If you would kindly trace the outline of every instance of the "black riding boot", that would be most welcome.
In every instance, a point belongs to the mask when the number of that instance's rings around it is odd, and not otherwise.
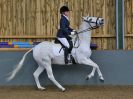
[[[65,59],[64,57],[65,64],[68,64],[69,62],[68,58],[69,50],[70,49],[66,48],[64,50],[64,55]]]

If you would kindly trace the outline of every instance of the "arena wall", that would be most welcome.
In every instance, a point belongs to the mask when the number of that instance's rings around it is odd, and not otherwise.
[[[133,79],[132,75],[133,71],[133,51],[123,51],[119,50],[121,51],[93,51],[93,53],[91,59],[97,63],[99,65],[105,79],[105,80],[104,84],[99,81],[96,73],[95,77],[87,81],[86,79],[85,81],[85,76],[90,72],[92,68],[90,66],[80,65],[63,66],[53,65],[53,70],[55,77],[61,84],[66,85],[133,85]],[[33,73],[37,67],[37,65],[32,56],[32,51],[27,57],[23,67],[22,68],[15,78],[12,81],[8,82],[7,83],[6,78],[13,69],[16,63],[17,64],[19,62],[23,55],[26,51],[0,51],[0,86],[7,85],[12,85],[16,86],[17,85],[35,85],[34,79],[33,77]],[[40,80],[42,84],[47,85],[52,85],[51,81],[47,78],[46,71],[44,71],[44,73],[40,76]]]

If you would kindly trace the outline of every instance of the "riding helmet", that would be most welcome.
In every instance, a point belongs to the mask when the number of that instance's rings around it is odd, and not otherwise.
[[[62,6],[60,9],[60,14],[64,13],[62,12],[70,11],[68,7],[66,6]]]

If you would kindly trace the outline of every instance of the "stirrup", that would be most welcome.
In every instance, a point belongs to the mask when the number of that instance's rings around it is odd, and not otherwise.
[[[71,62],[69,62],[65,65],[72,65],[74,63]]]
[[[68,54],[67,58],[69,62],[70,60],[71,62],[71,54]]]
[[[66,64],[70,65],[73,64],[72,59],[72,55],[70,54],[68,54],[67,60],[68,58],[68,63]]]

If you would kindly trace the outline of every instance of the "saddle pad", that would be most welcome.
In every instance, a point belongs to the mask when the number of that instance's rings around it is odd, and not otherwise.
[[[63,48],[62,50],[61,48],[63,47],[59,44],[54,44],[52,45],[52,49],[55,57],[56,56],[64,55],[64,53]],[[61,50],[60,52],[60,48]]]

